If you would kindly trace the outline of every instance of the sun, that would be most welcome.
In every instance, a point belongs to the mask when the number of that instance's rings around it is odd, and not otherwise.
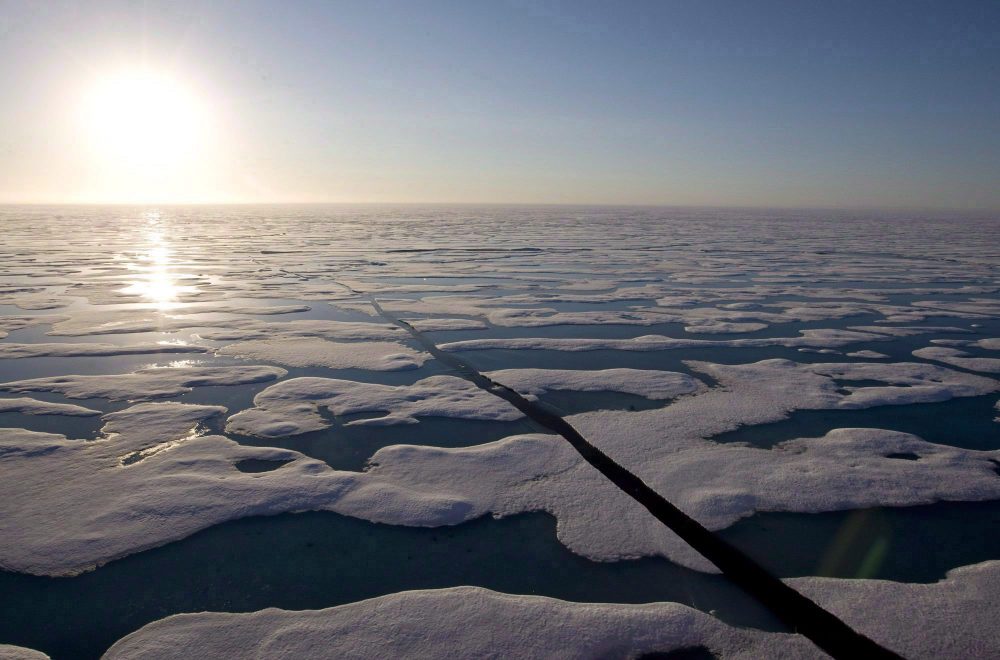
[[[99,156],[122,167],[162,168],[179,166],[196,155],[205,130],[205,114],[203,105],[195,92],[180,81],[165,74],[142,68],[118,71],[98,78],[87,89],[81,108],[82,130]]]

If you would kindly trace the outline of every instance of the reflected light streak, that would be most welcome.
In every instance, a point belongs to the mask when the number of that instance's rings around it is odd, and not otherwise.
[[[158,309],[162,310],[175,308],[184,304],[177,300],[183,294],[193,292],[196,288],[178,284],[177,278],[171,269],[172,261],[172,251],[162,232],[154,227],[158,224],[158,214],[146,214],[152,228],[146,233],[148,247],[139,260],[146,263],[136,266],[137,270],[143,271],[142,279],[121,290],[125,294],[140,296],[150,301]]]

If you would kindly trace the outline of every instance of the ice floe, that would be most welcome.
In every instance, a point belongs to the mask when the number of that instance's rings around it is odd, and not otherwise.
[[[629,604],[576,603],[537,596],[503,594],[477,587],[459,587],[447,589],[403,592],[322,610],[292,611],[270,609],[244,614],[212,613],[180,614],[150,624],[117,642],[104,656],[105,660],[148,658],[185,660],[193,655],[207,659],[250,657],[314,659],[324,657],[363,658],[405,657],[631,659],[646,654],[706,649],[723,658],[821,658],[826,656],[801,636],[729,626],[709,615],[677,603]]]
[[[285,306],[266,306],[254,307],[238,306],[202,308],[185,308],[181,311],[160,311],[156,309],[116,309],[80,312],[50,319],[52,327],[48,334],[54,336],[75,336],[151,332],[167,332],[187,328],[219,325],[223,327],[239,325],[241,321],[251,324],[257,319],[239,318],[248,315],[271,315],[309,311],[309,306],[289,305]],[[237,318],[226,318],[234,314]]]
[[[193,387],[239,385],[271,381],[284,376],[287,372],[279,367],[267,366],[192,366],[188,367],[158,367],[143,369],[132,373],[100,375],[73,375],[48,377],[0,383],[0,390],[14,393],[33,392],[55,392],[67,397],[79,399],[100,398],[115,400],[137,400],[180,395],[191,391]]]
[[[996,594],[1000,592],[1000,561],[990,561],[951,570],[943,580],[930,584],[904,584],[881,580],[845,580],[811,577],[788,580],[791,585],[835,614],[855,629],[907,658],[930,660],[941,658],[1000,658],[1000,636],[996,632],[996,623],[1000,615]]]
[[[684,327],[685,331],[691,333],[717,334],[730,333],[734,334],[739,333],[752,332],[766,328],[767,324],[762,323],[746,322],[712,321],[707,321],[696,324],[689,324]]]
[[[199,330],[198,336],[206,339],[223,341],[283,339],[317,337],[343,341],[390,340],[405,338],[407,334],[401,328],[387,323],[334,321],[330,320],[296,320],[281,322],[270,322],[253,319],[237,319],[224,322],[205,323],[213,327],[206,330]]]
[[[376,452],[366,473],[341,472],[292,451],[241,446],[225,438],[197,434],[198,423],[222,411],[218,408],[172,404],[144,404],[106,416],[105,439],[90,442],[72,441],[50,434],[0,430],[0,465],[11,478],[0,483],[0,565],[10,570],[47,574],[68,574],[181,537],[214,524],[238,517],[322,508],[378,522],[422,526],[452,525],[487,514],[504,515],[547,509],[559,519],[558,536],[571,550],[601,560],[659,554],[696,568],[709,569],[708,564],[644,510],[581,460],[563,439],[547,435],[524,435],[463,449],[394,445]],[[822,438],[788,441],[768,450],[698,439],[743,422],[779,418],[789,407],[785,395],[797,393],[808,379],[792,373],[783,387],[739,391],[715,389],[679,400],[667,408],[637,413],[605,412],[571,416],[570,421],[613,456],[708,527],[718,530],[756,511],[821,511],[881,505],[907,505],[946,500],[1000,499],[1000,479],[995,470],[1000,452],[981,452],[930,444],[908,434],[875,429],[839,429]],[[275,471],[243,474],[233,464],[247,458],[291,461]],[[328,382],[314,384],[322,397],[330,391]],[[915,454],[919,460],[898,460],[893,454]],[[434,404],[449,412],[454,399]],[[516,410],[498,408],[493,414],[518,414]],[[470,399],[461,394],[458,409]],[[812,394],[798,399],[808,405]]]
[[[198,437],[195,429],[204,421],[225,411],[219,407],[165,403],[145,404],[108,416],[104,438],[92,441],[68,440],[62,436],[11,429],[0,429],[0,461],[6,478],[0,481],[0,509],[0,566],[6,569],[44,574],[65,574],[77,572],[122,555],[153,546],[223,520],[267,508],[255,505],[265,498],[267,475],[253,475],[255,486],[237,494],[224,478],[234,462],[240,458],[287,458],[296,456],[284,450],[243,448],[223,438]]]
[[[484,322],[473,319],[455,318],[415,318],[411,319],[402,319],[417,330],[423,332],[465,330],[483,330],[488,327]]]
[[[522,414],[505,401],[478,388],[462,378],[441,375],[429,377],[411,385],[394,386],[328,378],[308,377],[289,379],[266,388],[254,398],[255,407],[238,413],[228,419],[226,430],[230,432],[266,437],[293,435],[327,428],[332,424],[319,413],[321,407],[336,415],[351,415],[361,413],[386,413],[382,416],[354,420],[348,423],[354,425],[416,424],[418,417],[457,417],[469,419],[508,421],[520,418]]]
[[[266,361],[296,367],[316,366],[337,369],[351,368],[386,371],[416,369],[432,357],[428,353],[417,351],[397,342],[336,342],[314,337],[312,338],[256,340],[245,341],[227,345],[218,350],[218,354]]]
[[[969,333],[969,329],[953,326],[849,326],[848,329],[863,332],[879,334],[895,337],[907,337],[935,333]]]
[[[919,349],[913,351],[913,356],[945,363],[954,366],[975,371],[989,373],[1000,373],[1000,358],[972,356],[966,352],[958,349],[940,346],[932,346]]]
[[[0,304],[12,304],[21,309],[28,310],[42,310],[55,309],[67,306],[72,302],[71,298],[56,294],[39,293],[35,294],[8,296],[0,295]]]
[[[865,349],[857,351],[849,352],[845,354],[848,357],[868,359],[884,359],[889,357],[888,355],[875,351]]]
[[[547,391],[562,390],[587,392],[609,391],[633,394],[654,400],[668,400],[703,389],[704,385],[695,378],[687,374],[666,371],[620,368],[599,370],[521,369],[500,370],[484,373],[490,379],[508,386],[525,395],[538,395]]]
[[[790,657],[827,657],[801,636],[731,627],[701,612],[676,603],[633,605],[567,602],[543,597],[501,594],[474,586],[405,592],[318,611],[290,611],[271,609],[245,614],[215,613],[180,614],[151,623],[116,643],[105,656],[109,660],[137,658],[187,658],[192,651],[203,658],[227,658],[238,654],[281,658],[401,656],[438,657],[442,655],[523,657],[634,658],[642,654],[702,648],[721,658]],[[830,610],[855,629],[905,657],[916,659],[994,657],[1000,654],[1000,640],[993,629],[998,613],[995,595],[1000,586],[1000,562],[992,561],[951,570],[945,579],[933,584],[909,584],[878,580],[856,580],[807,577],[788,580],[791,585]]]
[[[204,353],[210,351],[209,347],[184,343],[167,343],[146,343],[123,345],[92,343],[0,343],[0,359],[51,357],[101,357],[148,354],[177,354]]]
[[[0,644],[0,660],[49,660],[49,656],[41,652],[27,648],[8,645]]]
[[[93,416],[101,414],[101,411],[91,409],[76,405],[56,403],[24,397],[16,398],[0,398],[0,413],[11,412],[32,415],[55,415],[78,416]]]
[[[684,338],[673,338],[660,335],[645,335],[628,339],[604,338],[557,338],[549,337],[527,338],[485,338],[444,343],[439,346],[442,350],[455,351],[492,350],[498,349],[523,350],[589,351],[602,350],[651,351],[691,348],[719,347],[746,348],[776,346],[828,349],[845,346],[853,343],[891,340],[891,333],[855,330],[821,329],[802,329],[799,337],[777,337],[709,340]]]

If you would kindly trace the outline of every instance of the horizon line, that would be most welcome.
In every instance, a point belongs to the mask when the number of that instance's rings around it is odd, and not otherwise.
[[[463,207],[554,207],[577,208],[637,208],[746,210],[774,211],[781,210],[848,211],[864,211],[980,213],[1000,213],[1000,207],[986,207],[972,206],[964,207],[885,205],[763,204],[721,204],[578,202],[512,202],[478,201],[466,202],[444,201],[226,201],[5,201],[0,201],[0,208],[5,207],[242,207],[265,206],[358,206]]]

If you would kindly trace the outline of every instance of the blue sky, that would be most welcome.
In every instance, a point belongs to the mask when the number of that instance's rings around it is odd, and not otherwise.
[[[994,2],[447,2],[0,2],[0,201],[238,201],[511,202],[1000,208],[1000,3]],[[94,150],[81,147],[89,128],[72,119],[82,87],[101,73],[139,64],[167,72],[196,91],[212,121],[196,155],[162,170],[94,165]]]

